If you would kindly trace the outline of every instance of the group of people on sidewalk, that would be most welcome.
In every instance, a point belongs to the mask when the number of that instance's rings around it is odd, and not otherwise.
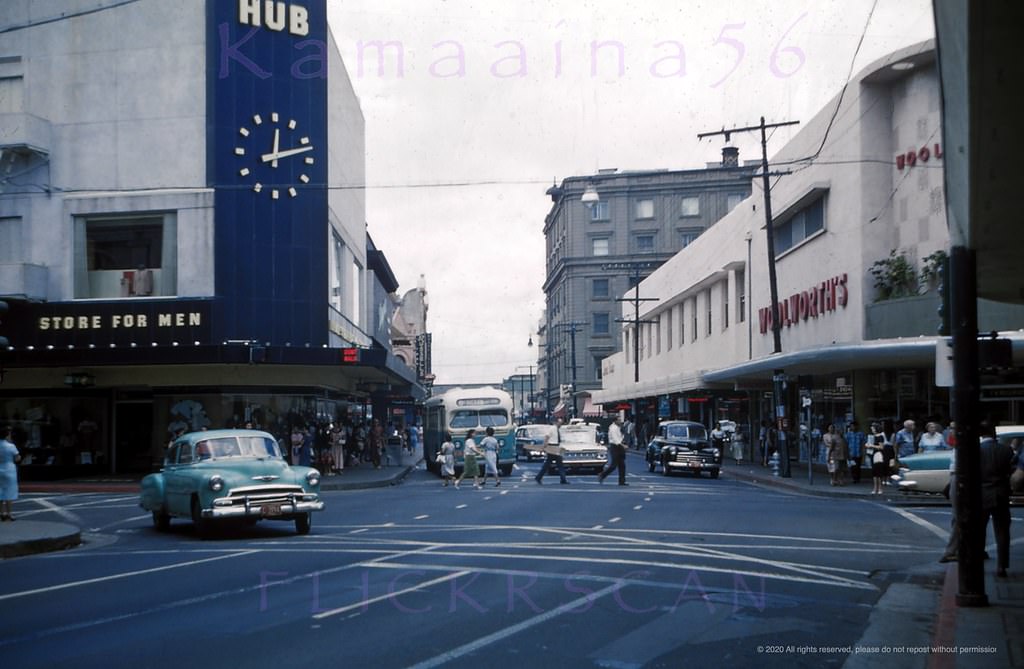
[[[329,423],[325,422],[295,423],[287,439],[278,437],[283,452],[292,465],[315,466],[328,475],[343,473],[346,466],[353,467],[366,462],[377,469],[381,469],[389,440],[397,441],[405,452],[414,453],[422,439],[419,426],[383,425],[379,419],[369,421]]]

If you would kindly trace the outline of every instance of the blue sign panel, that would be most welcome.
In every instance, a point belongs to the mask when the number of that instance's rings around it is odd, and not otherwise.
[[[215,192],[215,283],[219,306],[214,335],[222,339],[250,339],[275,345],[316,346],[328,343],[327,60],[326,0],[306,0],[300,3],[254,0],[210,0],[208,7],[207,119],[208,179]]]

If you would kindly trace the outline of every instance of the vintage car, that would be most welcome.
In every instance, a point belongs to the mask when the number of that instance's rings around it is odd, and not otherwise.
[[[722,461],[722,450],[711,445],[706,428],[698,422],[673,420],[660,423],[657,434],[648,444],[646,456],[650,472],[654,472],[659,464],[662,468],[663,474],[668,475],[674,472],[690,472],[699,476],[701,472],[708,472],[712,478],[718,478]]]
[[[907,455],[899,459],[899,472],[891,477],[900,492],[942,494],[949,497],[950,471],[950,464],[953,451],[949,449]],[[996,431],[997,439],[1012,446],[1015,440],[1024,439],[1024,426],[997,426]]]
[[[293,521],[298,534],[307,534],[311,527],[311,512],[323,510],[324,505],[319,496],[320,474],[316,469],[289,465],[283,458],[274,437],[264,431],[233,429],[192,432],[178,437],[168,449],[161,472],[147,475],[141,482],[140,506],[152,514],[154,526],[161,531],[168,530],[171,517],[190,518],[201,536],[207,536],[216,523],[233,519],[255,522],[262,519]]]
[[[602,470],[607,463],[607,447],[599,441],[596,425],[573,421],[559,428],[559,442],[558,447],[566,470],[577,470],[588,469],[596,471]]]
[[[525,458],[528,462],[534,459],[544,459],[545,456],[544,447],[546,437],[553,426],[541,424],[525,425],[518,427],[515,433],[516,447],[516,459]]]

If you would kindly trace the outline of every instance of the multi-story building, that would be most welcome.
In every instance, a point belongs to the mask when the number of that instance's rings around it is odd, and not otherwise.
[[[0,329],[10,344],[1,354],[0,419],[11,423],[33,467],[81,466],[116,472],[148,469],[174,429],[252,423],[276,430],[296,421],[334,420],[388,401],[381,388],[404,396],[417,392],[414,374],[390,355],[377,316],[396,286],[385,261],[367,251],[364,192],[349,185],[364,183],[364,119],[340,55],[328,31],[325,0],[286,3],[143,0],[102,5],[82,0],[44,3],[16,0],[0,5],[0,148],[3,160],[0,206],[0,297],[11,305]]]
[[[870,420],[949,419],[949,384],[936,365],[939,325],[936,269],[951,245],[945,211],[940,93],[933,41],[895,52],[865,68],[773,157],[772,166],[789,166],[792,172],[772,187],[772,224],[781,332],[781,352],[774,345],[765,216],[757,198],[741,204],[692,245],[677,254],[638,286],[640,295],[657,299],[642,304],[640,330],[627,323],[618,335],[643,342],[638,359],[630,346],[604,360],[603,389],[594,393],[595,402],[615,404],[626,401],[642,406],[648,423],[678,415],[712,424],[717,419],[730,419],[753,431],[761,420],[773,421],[773,383],[780,389],[785,428],[795,432],[798,422],[811,428],[857,420],[863,428]],[[1002,369],[987,382],[997,384],[1022,378],[1024,307],[978,300],[979,330],[1005,332],[1013,347],[1016,369]],[[1017,384],[1006,392],[982,393],[985,413],[994,420],[1021,421],[1024,407]]]
[[[618,299],[640,280],[693,241],[750,194],[753,166],[740,166],[737,148],[725,147],[722,163],[709,165],[706,169],[634,171],[601,170],[595,175],[569,177],[547,191],[553,203],[543,225],[546,241],[545,315],[538,362],[547,412],[554,413],[600,413],[588,401],[589,393],[601,387],[601,360],[620,349],[617,320],[621,311]],[[564,386],[570,386],[571,401],[562,401]]]

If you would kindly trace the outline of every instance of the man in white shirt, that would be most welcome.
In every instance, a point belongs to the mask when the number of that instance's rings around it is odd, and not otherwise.
[[[608,467],[599,475],[599,482],[603,482],[606,477],[613,471],[618,470],[619,485],[623,486],[628,485],[625,480],[626,473],[625,462],[625,448],[623,444],[623,436],[621,428],[621,415],[617,414],[613,422],[609,426],[608,436],[609,446],[609,454],[610,458]]]

